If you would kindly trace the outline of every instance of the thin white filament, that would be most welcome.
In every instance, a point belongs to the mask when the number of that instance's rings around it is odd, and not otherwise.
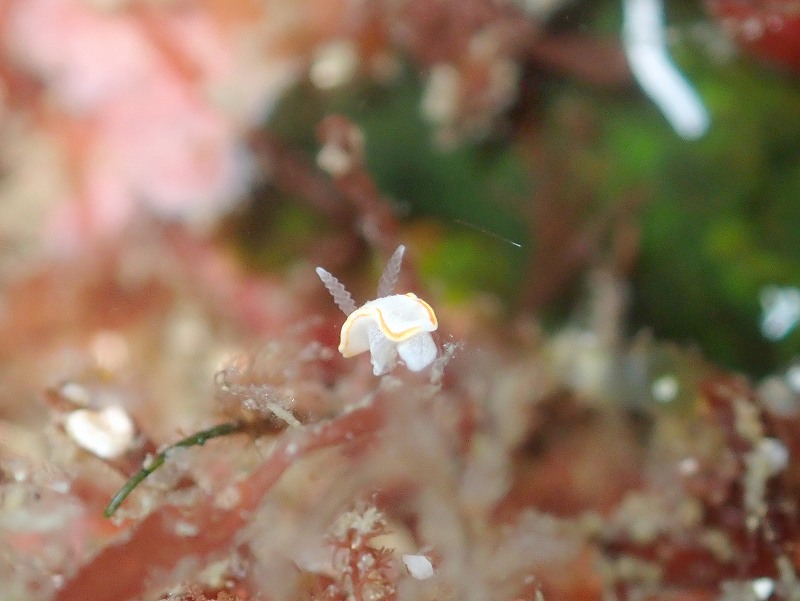
[[[710,120],[706,109],[696,92],[671,61],[668,54],[662,0],[623,0],[624,17],[623,38],[625,52],[631,69],[639,85],[661,111],[677,133],[685,139],[698,139],[708,130]]]
[[[378,298],[386,297],[393,293],[398,281],[403,258],[405,251],[405,246],[401,244],[396,249],[388,261],[378,283],[377,294]]]
[[[347,317],[357,309],[357,307],[351,295],[346,289],[344,285],[338,281],[338,279],[321,267],[317,267],[316,272],[337,305],[342,310]]]

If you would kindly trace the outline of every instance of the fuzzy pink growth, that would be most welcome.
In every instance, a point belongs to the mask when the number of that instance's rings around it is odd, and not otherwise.
[[[222,82],[234,66],[233,43],[198,5],[172,9],[130,9],[102,10],[77,0],[18,0],[12,4],[5,34],[7,46],[19,65],[44,83],[50,122],[71,124],[81,134],[78,140],[65,136],[66,151],[77,166],[78,189],[67,204],[55,212],[51,228],[66,244],[86,233],[115,236],[140,206],[163,217],[192,221],[207,220],[228,208],[246,183],[246,171],[235,123],[210,102],[210,90]]]

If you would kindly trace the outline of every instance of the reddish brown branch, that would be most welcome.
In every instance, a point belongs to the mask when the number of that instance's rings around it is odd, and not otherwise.
[[[261,130],[249,137],[250,146],[265,176],[281,192],[289,194],[300,202],[305,202],[310,208],[323,214],[336,225],[344,226],[350,223],[354,217],[355,211],[344,200],[340,192],[314,166],[285,144],[267,131]]]
[[[127,539],[107,547],[85,565],[57,592],[56,601],[97,601],[112,599],[119,601],[144,594],[146,581],[154,572],[170,572],[183,558],[193,556],[202,562],[229,549],[234,541],[236,534],[272,487],[291,465],[314,451],[347,443],[363,443],[363,438],[382,428],[384,412],[379,398],[374,403],[341,415],[327,422],[311,425],[300,430],[286,433],[266,460],[250,477],[236,487],[240,497],[240,503],[232,509],[223,509],[216,506],[212,497],[207,495],[190,507],[182,508],[169,505],[162,506],[132,528]],[[174,528],[177,522],[191,523],[200,530],[197,536],[180,535]]]

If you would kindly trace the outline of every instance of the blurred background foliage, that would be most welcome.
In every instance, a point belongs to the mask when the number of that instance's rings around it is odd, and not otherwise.
[[[346,115],[361,128],[365,138],[365,160],[382,193],[394,202],[397,211],[419,225],[416,235],[409,233],[422,248],[420,267],[429,280],[445,282],[445,295],[454,300],[463,299],[476,290],[495,291],[510,301],[520,285],[526,257],[518,245],[526,243],[528,234],[524,219],[524,201],[529,197],[533,178],[511,139],[462,145],[450,150],[443,150],[434,143],[432,129],[420,115],[421,82],[407,67],[404,73],[391,87],[357,85],[331,93],[323,93],[307,83],[296,87],[283,97],[269,128],[294,147],[302,149],[310,162],[318,149],[314,127],[326,114],[337,113]],[[421,221],[432,216],[437,223]],[[304,210],[293,207],[292,212]]]
[[[436,143],[435,131],[420,113],[425,77],[410,61],[390,84],[360,80],[333,91],[319,91],[306,80],[285,94],[266,127],[312,162],[318,147],[314,128],[325,115],[340,112],[363,129],[367,167],[381,190],[412,223],[410,236],[426,251],[420,254],[423,276],[452,301],[466,300],[476,291],[496,292],[510,310],[533,309],[548,318],[569,315],[580,273],[537,304],[525,290],[539,260],[557,270],[563,257],[545,257],[538,236],[556,226],[546,221],[554,211],[536,211],[537,204],[551,203],[579,211],[572,229],[588,228],[603,214],[611,231],[620,212],[634,221],[639,235],[635,262],[624,274],[632,285],[631,334],[646,327],[659,337],[699,346],[703,353],[722,366],[760,375],[784,367],[800,352],[800,333],[796,328],[774,341],[762,334],[762,292],[768,287],[800,287],[800,88],[797,77],[741,56],[720,58],[695,25],[709,20],[694,1],[669,5],[673,57],[700,94],[712,117],[710,131],[698,141],[682,140],[634,84],[605,89],[553,71],[532,61],[523,66],[520,96],[502,124],[481,140],[462,140],[451,149]],[[304,245],[327,228],[305,207],[281,200],[274,190],[260,191],[270,202],[254,202],[246,221],[262,224],[247,232],[249,258],[274,268],[288,257],[301,255]],[[580,3],[552,19],[552,31],[618,35],[621,19],[619,2]],[[608,251],[607,242],[594,246],[594,257],[581,263],[581,274]]]

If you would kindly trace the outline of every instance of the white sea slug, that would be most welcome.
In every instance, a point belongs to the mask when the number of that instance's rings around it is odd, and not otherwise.
[[[369,351],[374,375],[379,376],[388,373],[396,366],[398,355],[409,370],[417,372],[422,370],[432,363],[437,356],[438,350],[431,333],[438,328],[438,320],[430,305],[412,293],[402,294],[390,294],[397,281],[405,247],[401,245],[391,257],[379,282],[378,297],[357,308],[349,293],[335,277],[320,267],[315,270],[337,304],[348,317],[342,327],[339,348],[340,353],[347,358]]]

